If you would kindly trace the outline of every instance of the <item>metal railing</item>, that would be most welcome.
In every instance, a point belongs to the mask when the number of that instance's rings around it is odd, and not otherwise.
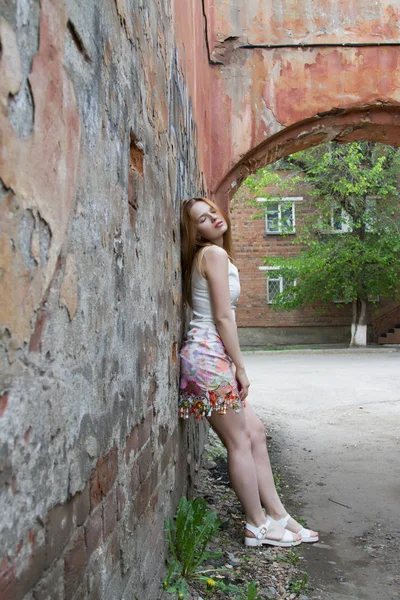
[[[400,304],[392,307],[384,313],[378,316],[372,320],[372,324],[374,341],[377,342],[381,334],[388,331],[388,329],[392,328],[398,323],[400,323]]]

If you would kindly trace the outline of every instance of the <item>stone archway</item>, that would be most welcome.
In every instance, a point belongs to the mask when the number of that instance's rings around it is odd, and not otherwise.
[[[263,167],[291,154],[331,141],[344,144],[362,140],[387,144],[393,146],[400,146],[400,105],[377,105],[375,106],[361,106],[352,110],[338,109],[319,114],[315,117],[294,124],[273,135],[248,152],[225,176],[215,191],[215,199],[227,211],[232,197],[246,178]],[[365,345],[367,338],[367,325],[371,326],[374,333],[373,341],[377,343],[379,334],[385,325],[392,332],[393,323],[397,322],[399,306],[386,299],[376,314],[367,314],[367,303],[359,306],[359,301],[353,303],[353,322],[351,326],[353,345]],[[378,333],[378,322],[380,328]]]
[[[232,168],[226,174],[212,193],[221,206],[228,208],[230,200],[246,177],[266,165],[274,162],[280,158],[325,142],[334,141],[341,143],[346,143],[358,140],[366,140],[384,143],[396,146],[400,145],[400,105],[377,105],[356,108],[351,110],[337,109],[323,113],[290,126],[262,142],[251,150]]]
[[[400,145],[400,20],[400,0],[385,0],[375,4],[362,0],[337,4],[319,0],[284,0],[278,3],[267,0],[203,0],[206,42],[208,52],[211,125],[208,154],[211,158],[206,170],[208,190],[222,205],[226,204],[245,176],[261,166],[291,152],[328,140],[348,141],[360,138]]]

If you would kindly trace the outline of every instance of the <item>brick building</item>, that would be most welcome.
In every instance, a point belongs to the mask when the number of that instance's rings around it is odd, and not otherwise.
[[[290,196],[269,205],[265,218],[254,219],[257,209],[244,203],[251,193],[244,185],[236,195],[232,206],[231,217],[236,261],[240,272],[241,293],[237,309],[237,319],[241,344],[248,346],[349,343],[352,317],[352,305],[338,301],[329,305],[317,304],[291,311],[273,310],[271,306],[274,298],[282,289],[286,282],[279,275],[279,270],[275,267],[264,266],[264,257],[294,256],[300,247],[296,242],[296,236],[305,218],[313,208],[313,201],[307,193],[306,185]],[[387,302],[375,306],[369,305],[368,323],[369,327],[368,337],[369,341],[376,341],[374,334],[374,321],[387,307]],[[333,211],[332,222],[334,234],[339,235],[345,228],[345,223],[341,223]]]

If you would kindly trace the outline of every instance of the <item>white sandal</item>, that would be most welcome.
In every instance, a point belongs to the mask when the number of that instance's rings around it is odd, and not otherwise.
[[[310,530],[303,527],[298,533],[301,537],[301,543],[314,543],[319,541],[319,535],[312,536]],[[277,524],[286,529],[291,516],[288,514],[280,520],[276,520],[271,517],[270,518],[267,514],[267,518],[271,520],[271,522]]]
[[[267,521],[259,527],[256,527],[250,524],[246,523],[246,529],[253,533],[255,537],[251,537],[245,536],[245,546],[253,546],[268,545],[282,547],[290,547],[299,545],[302,540],[295,540],[292,532],[286,530],[280,540],[273,539],[266,537],[269,528],[273,521],[270,517],[267,517]]]

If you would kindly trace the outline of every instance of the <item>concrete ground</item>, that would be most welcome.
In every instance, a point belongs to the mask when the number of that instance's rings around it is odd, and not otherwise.
[[[281,466],[285,472],[285,478],[295,490],[290,509],[307,520],[309,525],[320,531],[320,544],[302,546],[304,568],[309,574],[313,591],[308,594],[310,598],[328,600],[393,600],[400,597],[400,352],[395,349],[382,348],[374,351],[340,350],[321,350],[274,352],[244,355],[251,384],[249,400],[271,430],[276,451],[272,451],[272,462]]]

